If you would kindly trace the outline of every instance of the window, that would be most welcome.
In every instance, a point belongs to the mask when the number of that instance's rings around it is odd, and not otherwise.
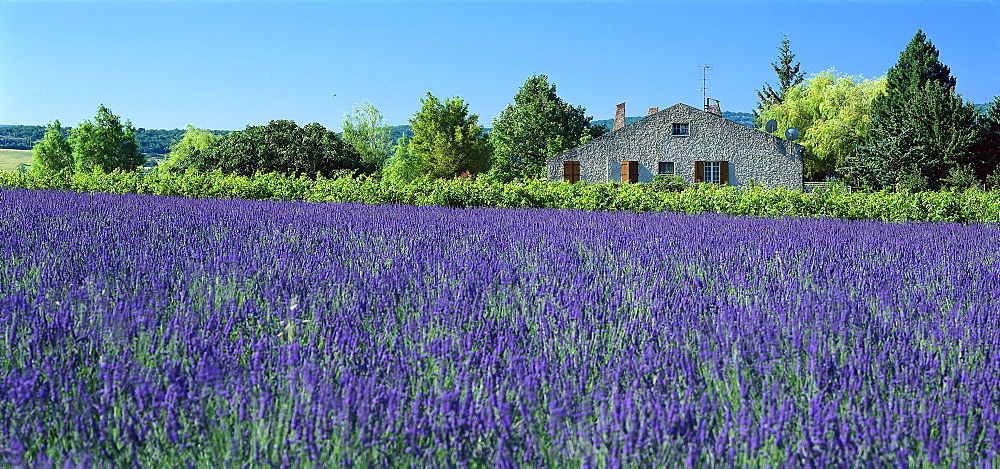
[[[695,173],[694,182],[701,182],[719,184],[725,186],[729,185],[729,161],[695,161]]]
[[[571,183],[580,182],[580,162],[576,161],[564,161],[564,180]]]
[[[621,164],[622,164],[621,181],[624,182],[634,183],[638,182],[639,165],[637,161],[622,161]]]
[[[720,182],[720,175],[721,173],[720,162],[704,162],[704,182],[708,183],[719,184]]]
[[[658,167],[658,174],[663,175],[671,175],[675,174],[674,169],[674,162],[659,162]]]
[[[687,123],[672,123],[672,136],[689,136],[689,127]]]

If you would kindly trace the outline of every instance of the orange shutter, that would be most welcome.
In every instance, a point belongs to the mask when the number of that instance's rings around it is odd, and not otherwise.
[[[720,161],[720,184],[723,186],[728,186],[729,165],[729,161]]]
[[[621,161],[621,182],[638,183],[638,161]]]
[[[694,182],[698,183],[699,182],[704,182],[704,161],[695,161],[694,178]]]

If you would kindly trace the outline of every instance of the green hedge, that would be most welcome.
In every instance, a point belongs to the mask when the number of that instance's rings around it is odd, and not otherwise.
[[[553,183],[538,181],[508,183],[462,178],[450,180],[422,179],[406,185],[394,184],[367,176],[328,178],[290,177],[275,173],[258,174],[251,177],[227,175],[220,172],[172,174],[164,171],[154,171],[144,176],[136,172],[88,173],[45,173],[0,172],[0,186],[9,187],[69,190],[83,192],[144,193],[192,197],[229,198],[420,205],[557,208],[593,210],[670,211],[690,213],[716,212],[737,215],[765,216],[828,217],[901,221],[1000,222],[1000,192],[992,191],[898,193],[890,192],[860,193],[833,190],[821,193],[805,193],[781,188],[745,187],[727,187],[699,184],[678,192],[655,191],[647,184],[623,184]]]

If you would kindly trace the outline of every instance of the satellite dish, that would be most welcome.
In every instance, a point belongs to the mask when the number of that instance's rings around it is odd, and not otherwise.
[[[797,129],[793,128],[790,128],[786,130],[785,135],[786,139],[793,141],[797,139],[799,135],[799,133]]]
[[[772,119],[765,124],[765,131],[768,133],[772,133],[776,131],[777,129],[777,124],[776,120]]]

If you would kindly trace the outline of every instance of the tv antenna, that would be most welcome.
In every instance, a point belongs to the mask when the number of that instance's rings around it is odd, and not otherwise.
[[[702,78],[703,85],[701,89],[703,96],[703,100],[702,102],[703,106],[707,106],[708,100],[707,102],[707,97],[706,92],[709,88],[707,86],[707,70],[712,68],[712,64],[708,64],[704,65],[697,66],[703,69],[703,80]]]

